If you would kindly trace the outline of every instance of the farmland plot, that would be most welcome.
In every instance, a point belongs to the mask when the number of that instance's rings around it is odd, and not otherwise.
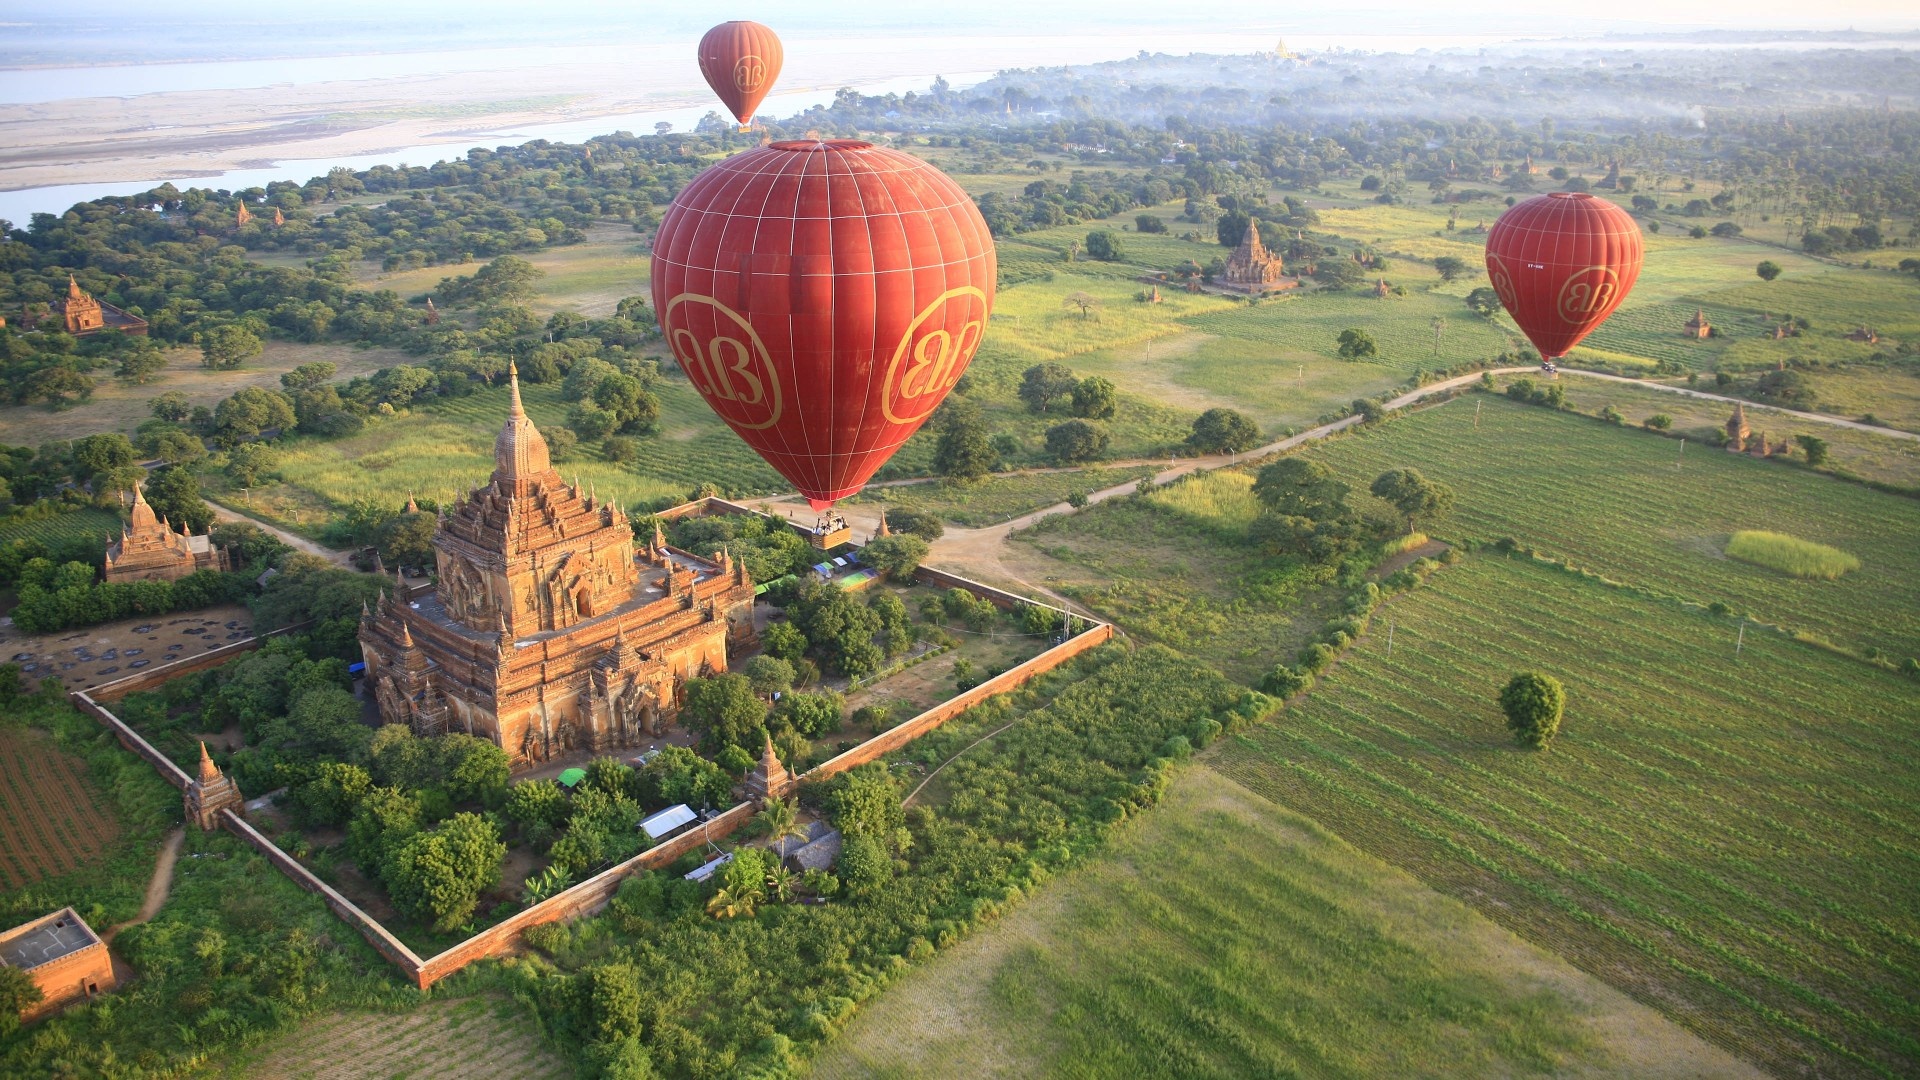
[[[367,1077],[545,1078],[559,1078],[574,1075],[564,1062],[542,1042],[536,1025],[519,1005],[489,996],[446,1002],[436,1002],[404,1014],[340,1013],[315,1019],[293,1033],[236,1059],[225,1076],[284,1080],[356,1080]]]
[[[1920,1007],[1912,992],[1920,972],[1920,922],[1912,903],[1920,873],[1914,804],[1920,789],[1920,697],[1911,681],[1774,634],[1748,633],[1738,653],[1731,621],[1568,574],[1524,557],[1478,556],[1375,614],[1374,628],[1298,707],[1222,750],[1215,767],[1245,785],[1328,826],[1350,842],[1400,867],[1779,1075],[1901,1076],[1920,1070]],[[1567,720],[1549,753],[1520,752],[1510,742],[1494,699],[1506,678],[1519,669],[1540,668],[1567,684]],[[1391,657],[1381,623],[1394,622]]]
[[[0,728],[0,894],[9,893],[91,862],[115,842],[122,831],[117,819],[103,807],[101,796],[86,775],[86,762],[58,749],[43,734],[17,728]]]
[[[1456,488],[1459,503],[1451,518],[1426,528],[1441,538],[1490,541],[1505,537],[1613,578],[1700,603],[1724,602],[1740,613],[1897,658],[1920,655],[1920,503],[1795,468],[1689,444],[1682,460],[1678,442],[1539,408],[1478,396],[1412,415],[1309,451],[1360,491],[1385,469],[1409,465]],[[1840,548],[1861,558],[1864,568],[1838,581],[1802,581],[1723,558],[1726,537],[1746,528],[1767,528]],[[1484,403],[1476,429],[1475,403]]]

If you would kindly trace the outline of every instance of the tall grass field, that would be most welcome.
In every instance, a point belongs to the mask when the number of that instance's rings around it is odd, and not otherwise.
[[[1858,558],[1840,549],[1775,532],[1756,530],[1744,530],[1732,534],[1725,551],[1729,557],[1778,571],[1797,578],[1833,580],[1860,568],[1861,564]]]

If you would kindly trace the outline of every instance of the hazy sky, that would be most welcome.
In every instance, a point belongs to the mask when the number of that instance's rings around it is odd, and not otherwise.
[[[728,18],[753,18],[796,31],[921,27],[929,30],[963,25],[980,32],[1079,29],[1095,32],[1103,25],[1173,25],[1222,29],[1245,26],[1318,34],[1421,31],[1471,33],[1512,26],[1547,34],[1631,28],[1626,24],[1716,28],[1793,27],[1903,29],[1920,25],[1920,11],[1911,0],[1830,0],[1815,5],[1796,0],[1621,0],[1584,11],[1504,0],[1453,0],[1439,5],[1423,0],[1366,0],[1363,5],[1315,12],[1240,0],[1185,0],[1178,4],[1096,0],[973,0],[961,5],[904,0],[751,0],[724,4],[611,2],[607,0],[560,0],[531,7],[522,0],[333,0],[323,10],[264,6],[253,0],[202,0],[189,9],[170,11],[168,18],[198,21],[230,17],[247,23],[319,21],[338,16],[452,19],[467,23],[488,16],[507,22],[561,23],[570,18],[615,20],[624,23],[655,21],[664,29],[678,30]],[[36,22],[78,15],[123,15],[150,19],[156,10],[144,0],[14,0],[0,19]]]

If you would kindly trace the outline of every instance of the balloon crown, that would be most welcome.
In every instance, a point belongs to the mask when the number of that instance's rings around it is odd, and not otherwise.
[[[770,149],[794,152],[804,152],[825,149],[851,151],[873,149],[873,143],[855,139],[802,139],[776,141],[769,144]]]

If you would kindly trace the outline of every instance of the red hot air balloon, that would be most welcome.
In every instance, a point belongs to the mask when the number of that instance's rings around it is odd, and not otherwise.
[[[673,201],[659,227],[652,260],[652,299],[676,361],[717,414],[820,510],[859,490],[941,403],[973,358],[992,311],[997,256],[986,224],[966,192],[936,168],[912,156],[852,140],[775,142],[726,159],[701,172]]]
[[[1562,358],[1622,304],[1641,270],[1644,247],[1641,231],[1629,215],[1612,202],[1583,192],[1555,192],[1528,199],[1505,211],[1489,232],[1486,244],[1486,262],[1491,281],[1504,307],[1546,360]]]
[[[749,130],[755,112],[779,76],[783,59],[783,49],[779,39],[770,28],[752,21],[730,21],[715,26],[704,35],[697,49],[699,66],[706,81],[739,122],[741,131]]]

